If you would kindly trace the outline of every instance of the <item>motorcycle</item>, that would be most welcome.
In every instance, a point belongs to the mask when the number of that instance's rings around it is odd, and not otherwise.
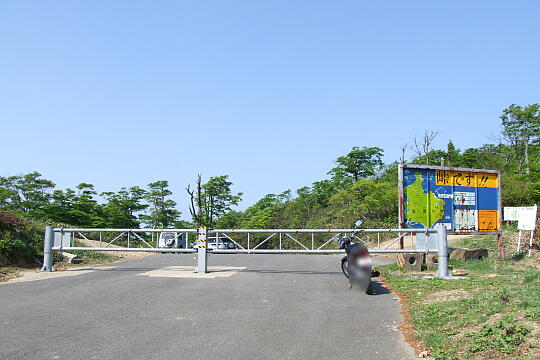
[[[364,292],[367,294],[371,294],[373,290],[373,284],[371,280],[372,277],[378,277],[381,273],[372,269],[372,262],[367,247],[361,243],[357,243],[353,241],[356,230],[363,222],[359,220],[355,222],[355,227],[352,233],[344,236],[336,236],[332,239],[339,242],[340,249],[344,249],[346,254],[341,260],[341,268],[344,275],[349,279],[350,287]]]

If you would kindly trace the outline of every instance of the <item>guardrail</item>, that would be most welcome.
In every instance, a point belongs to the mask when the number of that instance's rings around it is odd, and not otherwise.
[[[442,225],[435,228],[421,229],[205,229],[114,229],[54,228],[48,225],[45,231],[43,271],[53,271],[52,256],[54,251],[105,251],[177,253],[197,253],[197,272],[207,273],[208,254],[340,254],[345,252],[331,240],[335,235],[352,234],[360,242],[365,242],[371,254],[414,253],[438,253],[438,277],[449,277],[448,266],[447,229]],[[391,249],[390,247],[407,235],[420,234],[427,235],[437,233],[437,249],[427,247],[416,250],[411,242],[411,249]],[[165,233],[174,233],[176,238],[183,236],[184,248],[159,247],[159,235]],[[382,247],[381,234],[398,234],[396,238],[390,241]],[[227,239],[227,242],[234,243],[234,249],[219,248],[219,239]],[[377,241],[367,242],[360,237],[364,234],[377,234]],[[75,246],[75,240],[77,236],[89,246]],[[214,250],[208,246],[208,239],[216,238]],[[69,239],[69,246],[65,246],[66,234]],[[193,238],[193,244],[190,240],[190,234],[197,234]],[[55,246],[55,234],[60,239]],[[116,243],[128,244],[126,246],[113,245]]]

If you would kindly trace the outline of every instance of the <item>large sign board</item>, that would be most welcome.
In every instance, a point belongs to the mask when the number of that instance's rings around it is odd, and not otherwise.
[[[443,224],[451,231],[462,233],[498,233],[501,228],[501,213],[500,176],[499,171],[404,164],[399,169],[400,213],[400,227],[405,228],[425,228],[432,227],[439,223]]]

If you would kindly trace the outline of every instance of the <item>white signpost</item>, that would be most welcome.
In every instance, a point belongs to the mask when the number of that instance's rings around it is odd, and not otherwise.
[[[531,256],[531,251],[533,242],[534,232],[536,227],[537,209],[537,205],[529,207],[504,207],[504,221],[518,221],[518,227],[519,233],[518,238],[517,251],[520,252],[521,246],[522,231],[530,231],[530,239],[529,241],[530,245],[528,255]]]

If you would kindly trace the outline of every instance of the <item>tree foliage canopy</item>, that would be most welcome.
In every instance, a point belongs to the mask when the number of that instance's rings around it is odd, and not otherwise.
[[[338,157],[336,160],[338,166],[330,170],[328,174],[332,176],[333,180],[339,182],[350,183],[355,182],[362,178],[370,177],[376,175],[376,169],[382,165],[383,149],[376,147],[364,147],[361,149],[358,147],[354,147],[347,155]]]

